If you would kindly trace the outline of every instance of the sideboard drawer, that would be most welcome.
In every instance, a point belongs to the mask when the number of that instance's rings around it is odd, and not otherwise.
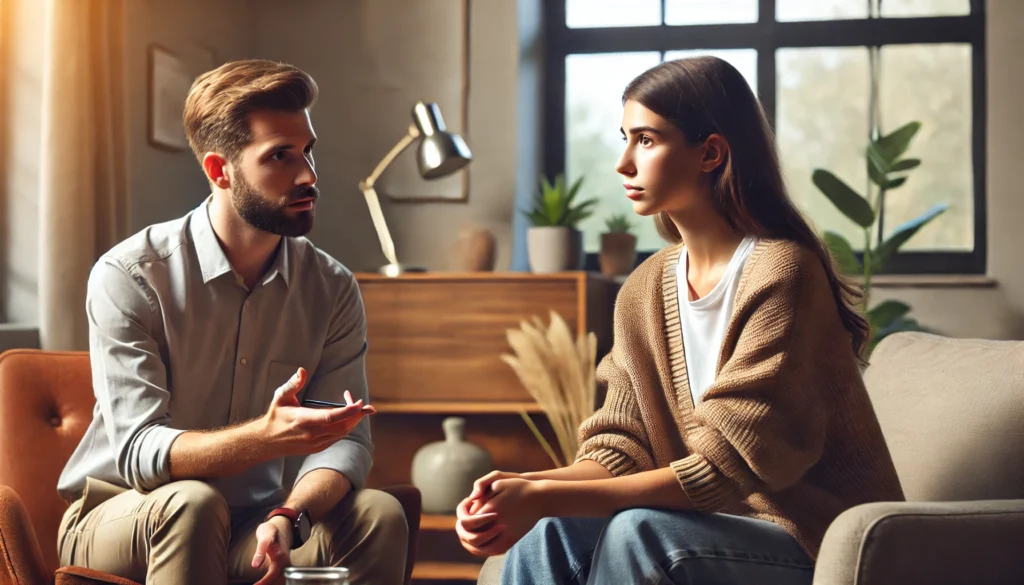
[[[368,320],[367,375],[372,403],[382,409],[429,412],[513,410],[533,401],[509,366],[499,358],[510,351],[505,331],[519,327],[521,321],[540,317],[547,324],[551,310],[562,316],[576,336],[593,330],[599,338],[599,354],[610,347],[613,283],[598,274],[576,272],[542,275],[511,273],[458,273],[408,274],[393,279],[373,274],[357,274]]]

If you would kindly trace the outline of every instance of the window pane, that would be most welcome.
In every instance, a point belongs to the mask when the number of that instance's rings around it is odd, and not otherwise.
[[[915,235],[902,249],[972,250],[974,242],[973,213],[971,48],[965,44],[884,46],[881,50],[880,104],[883,134],[913,120],[922,121],[922,126],[905,157],[921,159],[921,166],[909,171],[907,183],[886,195],[885,229],[886,235],[901,223],[913,219],[934,204],[947,203],[949,210]]]
[[[720,50],[690,50],[668,51],[665,55],[665,61],[683,58],[708,55],[720,58],[728,62],[741,73],[755,94],[757,93],[757,51],[753,49],[724,49]]]
[[[682,25],[756,22],[758,18],[758,5],[757,0],[666,0],[665,15],[666,24],[673,25]]]
[[[585,28],[658,25],[662,24],[660,0],[566,0],[566,25],[570,28]]]
[[[868,0],[777,0],[776,9],[776,20],[781,21],[800,21],[867,18],[868,14]]]
[[[583,232],[585,249],[589,252],[599,251],[600,234],[605,230],[605,219],[610,215],[620,213],[633,214],[631,202],[626,198],[622,185],[623,179],[615,172],[615,165],[624,147],[619,130],[622,120],[621,95],[627,84],[637,75],[658,64],[660,57],[659,52],[570,55],[566,58],[566,174],[570,182],[581,176],[585,179],[578,196],[580,200],[596,197],[600,199],[593,216],[581,223],[580,228]],[[638,237],[638,250],[660,249],[665,244],[657,235],[651,219],[641,218],[635,231]]]
[[[799,21],[867,18],[869,14],[868,0],[777,0],[776,9],[776,17],[778,21]],[[881,17],[919,17],[965,15],[970,14],[970,0],[885,0],[881,3]],[[877,14],[878,6],[872,1],[874,14]]]
[[[776,131],[783,171],[789,191],[794,200],[812,222],[819,233],[827,229],[843,234],[855,248],[863,249],[864,240],[863,231],[834,207],[830,201],[812,183],[811,174],[817,168],[829,170],[863,195],[868,181],[864,153],[869,131],[868,116],[869,86],[868,53],[865,47],[827,48],[781,49],[777,51],[777,118]]]
[[[881,5],[881,14],[886,17],[946,16],[970,14],[970,0],[885,0]]]

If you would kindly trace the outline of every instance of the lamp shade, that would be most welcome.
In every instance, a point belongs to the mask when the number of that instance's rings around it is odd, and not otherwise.
[[[417,102],[413,109],[413,118],[421,137],[417,152],[417,162],[421,176],[426,179],[435,179],[449,175],[466,166],[471,161],[472,155],[462,136],[448,132],[438,106],[433,103]]]

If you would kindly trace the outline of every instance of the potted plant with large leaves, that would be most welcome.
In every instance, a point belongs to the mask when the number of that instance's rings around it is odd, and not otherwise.
[[[592,198],[577,203],[576,198],[583,181],[582,176],[571,185],[567,187],[564,175],[559,173],[553,184],[542,176],[539,190],[530,209],[524,212],[532,224],[527,233],[528,257],[531,269],[534,273],[548,273],[582,269],[584,259],[581,232],[577,229],[578,223],[592,215],[597,199]]]
[[[876,242],[879,213],[887,194],[905,184],[909,177],[909,172],[920,165],[921,161],[915,158],[902,158],[921,125],[915,120],[888,134],[871,140],[866,150],[867,169],[871,182],[878,187],[865,198],[833,173],[820,169],[813,170],[812,180],[819,190],[848,218],[863,229],[863,254],[858,255],[849,241],[836,232],[825,230],[823,237],[841,271],[847,275],[863,277],[864,305],[871,327],[869,350],[889,334],[900,331],[924,330],[917,320],[908,316],[911,309],[907,304],[890,299],[871,307],[870,302],[872,275],[881,271],[888,260],[923,227],[947,210],[948,206],[944,204],[934,205],[915,219],[897,226],[888,237],[880,243]]]

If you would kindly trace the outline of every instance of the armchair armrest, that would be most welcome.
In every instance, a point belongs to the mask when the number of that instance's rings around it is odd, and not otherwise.
[[[82,567],[70,566],[58,569],[55,574],[54,585],[140,585],[134,581],[107,573]]]
[[[35,532],[23,503],[15,491],[9,487],[0,485],[0,582],[21,585],[42,585],[50,582],[45,569],[45,565]]]
[[[963,502],[888,502],[860,505],[846,511],[833,522],[827,531],[818,556],[813,583],[817,585],[892,585],[912,583],[935,585],[979,585],[1024,582],[1024,500],[992,500]]]
[[[419,489],[411,485],[396,485],[382,488],[380,490],[388,493],[397,499],[405,512],[408,526],[407,558],[404,582],[408,585],[411,581],[412,571],[415,563],[416,543],[420,526],[422,506],[422,498]]]

